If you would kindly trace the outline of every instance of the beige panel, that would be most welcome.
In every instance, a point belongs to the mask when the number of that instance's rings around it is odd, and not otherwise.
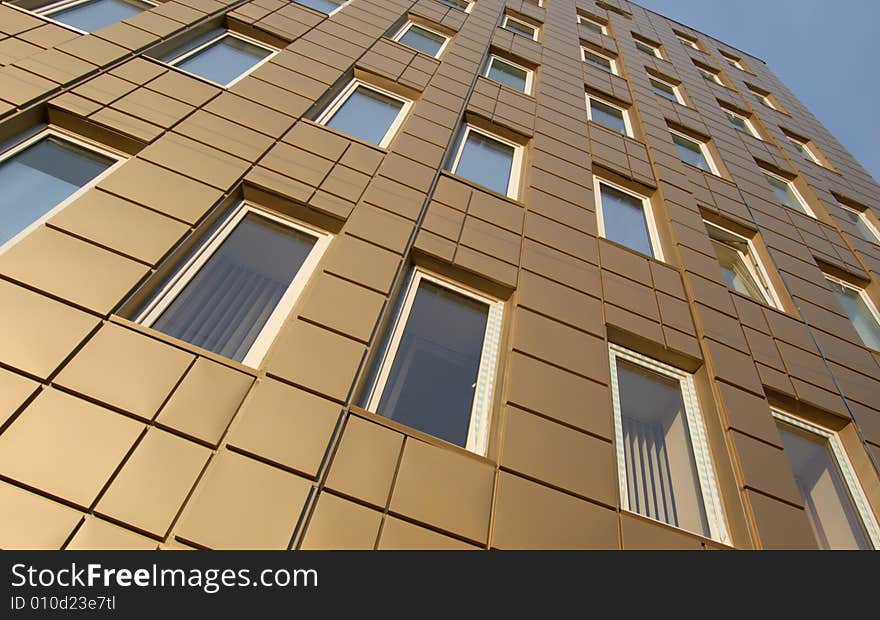
[[[35,400],[0,437],[0,471],[3,475],[85,507],[90,505],[138,437],[144,426],[136,421],[53,389],[46,389]]]
[[[679,530],[630,515],[626,513],[621,513],[621,529],[623,548],[628,549],[651,550],[702,550],[702,544],[699,538]]]
[[[407,522],[392,516],[387,516],[384,523],[378,549],[385,550],[476,550],[478,547]]]
[[[44,549],[60,549],[82,517],[81,513],[68,507],[4,482],[0,482],[0,504],[4,508],[0,512],[0,549],[25,549],[29,550]]]
[[[158,546],[158,542],[123,528],[93,517],[88,517],[65,549],[72,550],[155,550]]]
[[[327,493],[321,493],[315,512],[310,521],[302,545],[302,549],[333,549],[368,550],[374,548],[383,514]]]
[[[41,385],[27,378],[4,369],[0,368],[0,428],[12,415]]]

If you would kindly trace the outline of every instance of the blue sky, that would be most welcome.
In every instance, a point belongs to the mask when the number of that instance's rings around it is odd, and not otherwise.
[[[880,3],[875,0],[838,0],[830,3],[826,0],[633,0],[638,4],[690,26],[764,60],[775,73],[876,179],[880,181],[880,126],[876,114],[880,91],[880,71],[876,63],[880,45]]]

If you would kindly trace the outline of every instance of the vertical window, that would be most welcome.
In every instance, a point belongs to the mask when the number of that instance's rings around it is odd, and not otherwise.
[[[726,108],[722,108],[728,120],[738,131],[749,134],[756,138],[760,139],[760,136],[751,121],[747,117]]]
[[[316,120],[319,123],[383,148],[389,144],[405,118],[412,101],[376,87],[364,83],[359,80],[353,80]]]
[[[275,54],[277,50],[242,35],[223,29],[215,29],[166,54],[161,59],[178,68],[224,86],[231,85],[252,71]]]
[[[880,314],[867,294],[865,290],[856,287],[844,281],[830,276],[826,274],[826,278],[840,305],[866,346],[880,352]]]
[[[699,142],[688,137],[676,131],[670,130],[671,135],[680,157],[682,161],[698,168],[704,171],[717,175],[719,174],[718,168],[712,158],[707,144],[703,142]]]
[[[74,28],[83,32],[89,33],[132,16],[156,6],[153,2],[138,0],[63,0],[59,2],[51,2],[33,10],[38,14]]]
[[[751,241],[746,238],[708,222],[704,222],[712,242],[725,281],[728,287],[761,302],[781,310],[782,305],[775,291]]]
[[[473,3],[473,2],[466,0],[436,0],[439,2],[451,8],[465,12],[470,13]]]
[[[880,233],[869,219],[866,212],[857,210],[844,204],[837,203],[843,209],[844,213],[848,219],[855,227],[862,239],[871,243],[880,244]]]
[[[648,256],[663,260],[661,247],[649,200],[609,184],[594,177],[598,204],[597,213],[599,234],[605,238],[616,242]]]
[[[586,97],[587,103],[588,119],[601,125],[611,130],[627,136],[632,136],[628,113],[622,108],[593,96],[588,94]]]
[[[488,60],[484,72],[484,76],[524,93],[529,94],[531,90],[533,75],[531,70],[506,60],[502,59],[495,55],[491,55]]]
[[[600,34],[608,35],[608,30],[606,25],[597,19],[583,15],[578,14],[577,19],[578,24],[582,25]]]
[[[880,530],[837,433],[777,410],[773,410],[787,457],[791,465],[798,488],[802,496],[807,514],[819,547],[823,549],[835,550],[880,549]]]
[[[780,203],[793,209],[798,210],[810,216],[815,218],[815,215],[797,190],[792,182],[769,172],[765,170],[761,170],[773,190],[775,196]]]
[[[617,74],[616,63],[613,59],[609,57],[581,46],[582,60],[600,69],[613,74]]]
[[[803,158],[818,165],[822,165],[822,163],[818,157],[814,152],[809,145],[809,141],[793,136],[786,132],[784,132],[789,141]]]
[[[729,542],[724,518],[692,375],[612,344],[610,348],[611,376],[621,501],[622,508],[685,530],[723,542]]]
[[[0,246],[30,230],[36,223],[44,221],[108,173],[111,168],[121,160],[116,156],[50,130],[43,130],[23,140],[0,155]]]
[[[517,199],[523,154],[523,147],[478,129],[470,125],[466,125],[461,133],[452,163],[451,172],[455,174],[496,192]]]
[[[449,40],[446,36],[428,28],[409,21],[394,37],[394,40],[435,58],[439,57]]]
[[[329,16],[332,15],[344,6],[349,0],[292,0],[296,3],[326,14]]]
[[[682,105],[686,105],[680,87],[655,76],[649,76],[649,81],[655,93],[671,101]]]
[[[419,270],[415,270],[390,333],[384,354],[378,365],[374,383],[368,396],[367,409],[479,454],[485,454],[499,346],[503,304],[450,284]]]
[[[531,25],[521,20],[508,15],[505,15],[503,19],[502,26],[505,29],[520,35],[536,41],[538,40],[538,28]]]
[[[137,315],[137,322],[189,343],[251,366],[258,366],[294,304],[329,241],[330,237],[241,202],[230,214],[165,282]]]
[[[664,58],[659,46],[637,37],[633,34],[636,48],[645,53],[660,59],[664,59]]]

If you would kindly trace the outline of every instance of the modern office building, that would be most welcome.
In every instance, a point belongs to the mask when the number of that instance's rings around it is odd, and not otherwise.
[[[0,5],[0,506],[0,548],[730,549],[880,548],[880,186],[757,57],[624,0],[72,0],[11,0]]]

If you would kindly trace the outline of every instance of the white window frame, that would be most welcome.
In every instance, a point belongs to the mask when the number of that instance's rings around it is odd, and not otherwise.
[[[670,133],[678,136],[698,146],[699,149],[707,163],[712,174],[716,176],[720,176],[720,171],[713,157],[707,143],[696,139],[680,131],[670,128],[669,129]],[[682,163],[688,163],[683,161],[682,161]]]
[[[76,27],[52,18],[51,15],[66,9],[72,8],[76,6],[88,4],[97,0],[62,0],[32,9],[25,9],[11,3],[8,4],[22,10],[39,16],[57,25],[81,34],[90,34],[88,32]],[[134,1],[154,7],[158,6],[158,3],[152,0],[136,0]]]
[[[827,441],[842,476],[864,527],[868,535],[869,541],[876,550],[880,550],[880,526],[872,510],[838,433],[798,417],[776,408],[771,408],[771,412],[774,418],[790,425],[818,436]]]
[[[493,64],[496,60],[526,72],[525,89],[524,91],[517,90],[517,92],[522,92],[527,95],[531,96],[534,74],[533,70],[518,64],[505,58],[499,56],[495,54],[491,54],[485,65],[482,76],[493,81],[496,81],[488,76]],[[501,84],[506,87],[513,88],[506,84]]]
[[[248,367],[258,368],[292,310],[330,242],[333,235],[280,216],[246,202],[242,200],[234,207],[212,234],[200,242],[197,249],[182,265],[178,266],[173,275],[134,320],[149,329],[199,272],[246,216],[251,213],[280,224],[315,238],[315,243],[297,273],[280,299],[249,350],[240,363]]]
[[[602,35],[608,36],[609,34],[608,28],[606,24],[594,18],[578,13],[577,16],[577,23],[582,24],[589,23],[599,27]]]
[[[688,38],[684,35],[677,33],[675,33],[676,38],[683,44],[697,51],[701,51],[696,40]]]
[[[615,344],[609,344],[609,350],[616,450],[621,509],[630,512],[626,465],[623,445],[623,431],[617,371],[617,360],[621,359],[650,370],[679,382],[689,434],[711,539],[726,544],[730,544],[730,539],[708,442],[705,426],[699,404],[693,375]],[[671,527],[675,526],[638,513],[634,513],[645,518],[662,523]],[[693,532],[703,537],[703,533]]]
[[[442,55],[450,41],[450,37],[449,36],[422,24],[410,20],[406,22],[402,28],[394,35],[392,39],[397,42],[401,42],[401,44],[420,53],[427,55],[426,53],[406,45],[400,41],[407,32],[414,27],[416,27],[444,38],[444,41],[439,49],[433,57],[438,59]]]
[[[436,0],[445,6],[470,14],[474,4],[474,0]],[[465,9],[460,5],[466,5]],[[455,6],[451,6],[454,4]]]
[[[366,401],[366,409],[380,415],[378,408],[399,348],[400,342],[407,324],[415,297],[423,280],[482,303],[488,306],[487,319],[469,428],[465,449],[484,456],[487,450],[495,385],[497,375],[504,302],[453,283],[422,268],[414,268],[392,327],[388,341],[379,363],[377,372]]]
[[[293,2],[303,8],[314,11],[321,14],[326,15],[328,18],[334,15],[339,11],[347,6],[353,0],[347,0],[339,4],[337,8],[333,10],[329,13],[324,13],[318,10],[300,3],[295,0]]]
[[[701,75],[705,79],[706,75],[709,75],[709,80],[719,85],[724,86],[719,73],[715,71],[699,65],[695,64],[696,68]]]
[[[362,87],[401,102],[403,104],[396,117],[389,127],[382,139],[376,146],[384,149],[389,145],[405,120],[414,101],[356,78],[354,78],[324,110],[317,118],[315,122],[325,126],[358,88]],[[353,139],[361,140],[355,136],[349,136]]]
[[[876,244],[880,244],[880,232],[869,219],[865,211],[861,211],[852,207],[845,205],[838,201],[838,206],[845,210],[857,215],[860,221],[867,229],[873,237],[873,241],[865,240]]]
[[[765,94],[748,85],[747,86],[750,92],[758,99],[760,103],[766,107],[775,111],[779,111],[779,109],[773,102],[769,93]]]
[[[581,60],[584,62],[588,62],[586,56],[587,54],[591,54],[609,61],[611,67],[610,72],[611,74],[618,75],[617,63],[615,59],[602,53],[596,51],[592,49],[582,46],[580,47],[581,53]]]
[[[759,255],[752,239],[738,234],[722,226],[704,220],[704,224],[709,228],[713,228],[727,235],[734,237],[739,241],[746,244],[747,252],[744,252],[737,247],[728,245],[723,239],[717,239],[710,234],[712,240],[726,245],[737,252],[755,283],[762,294],[764,303],[780,311],[785,311],[782,302],[770,278],[769,273]]]
[[[229,88],[273,58],[280,50],[244,35],[226,29],[215,37],[193,49],[185,52],[167,61],[166,64],[182,72],[213,85],[219,85],[225,88]],[[209,47],[227,37],[238,39],[247,43],[264,49],[270,52],[267,56],[226,84],[221,84],[177,66],[181,62],[197,55]]]
[[[785,183],[789,186],[798,202],[802,208],[803,212],[813,218],[817,219],[815,213],[800,193],[793,181],[790,180],[769,171],[764,168],[760,168],[762,173],[768,176],[773,177]],[[784,207],[792,208],[781,203],[777,203]],[[771,186],[771,192],[773,191]]]
[[[880,326],[880,312],[865,289],[852,284],[844,280],[823,272],[826,279],[843,287],[851,290],[857,292],[865,304],[874,321]],[[866,344],[862,345],[871,350],[875,350]]]
[[[623,121],[625,126],[625,135],[629,137],[633,137],[633,131],[628,110],[616,104],[612,103],[607,100],[589,93],[585,93],[587,113],[588,120],[595,122],[592,117],[592,113],[590,100],[593,99],[615,109],[619,110],[622,114]],[[601,126],[612,131],[612,130],[597,122]]]
[[[652,74],[649,74],[649,80],[653,80],[671,88],[678,104],[686,106],[686,104],[680,87],[671,83],[664,79]]]
[[[66,131],[53,127],[47,127],[0,153],[0,164],[43,139],[49,137],[54,137],[96,154],[116,160],[106,170],[84,185],[64,200],[53,207],[4,243],[0,245],[0,255],[6,252],[31,233],[44,224],[70,204],[79,198],[86,192],[112,173],[128,160],[126,156],[85,140]]]
[[[518,23],[527,28],[531,29],[533,33],[531,37],[527,37],[534,41],[538,41],[539,37],[539,27],[529,23],[521,19],[505,14],[502,23],[502,28],[514,33],[515,35],[522,36],[526,36],[518,32],[507,29],[507,24],[511,21]]]
[[[727,115],[734,116],[744,121],[750,135],[760,140],[761,138],[755,126],[752,122],[750,118],[739,113],[722,106],[722,109]]]
[[[785,133],[786,138],[791,142],[800,153],[806,154],[805,159],[817,165],[823,166],[822,162],[809,146],[808,142],[795,137],[789,133]]]
[[[644,40],[640,38],[632,37],[638,50],[648,53],[659,59],[665,60],[665,59],[659,46],[649,43]],[[650,50],[650,52],[646,52],[640,45]]]
[[[746,72],[746,67],[742,64],[742,60],[733,56],[729,55],[723,51],[719,51],[720,54],[728,63],[741,71]]]
[[[470,124],[466,124],[462,133],[450,170],[452,174],[458,175],[457,171],[461,156],[468,137],[472,132],[477,133],[501,143],[509,146],[514,149],[508,186],[506,195],[510,198],[515,200],[518,198],[520,187],[520,181],[522,174],[522,167],[524,156],[524,147],[520,144],[507,140],[487,131],[478,128]]]
[[[602,202],[601,185],[605,185],[622,192],[641,201],[654,257],[657,260],[663,262],[664,258],[663,250],[652,204],[650,199],[593,174],[597,219],[598,235],[605,239],[604,208]]]

